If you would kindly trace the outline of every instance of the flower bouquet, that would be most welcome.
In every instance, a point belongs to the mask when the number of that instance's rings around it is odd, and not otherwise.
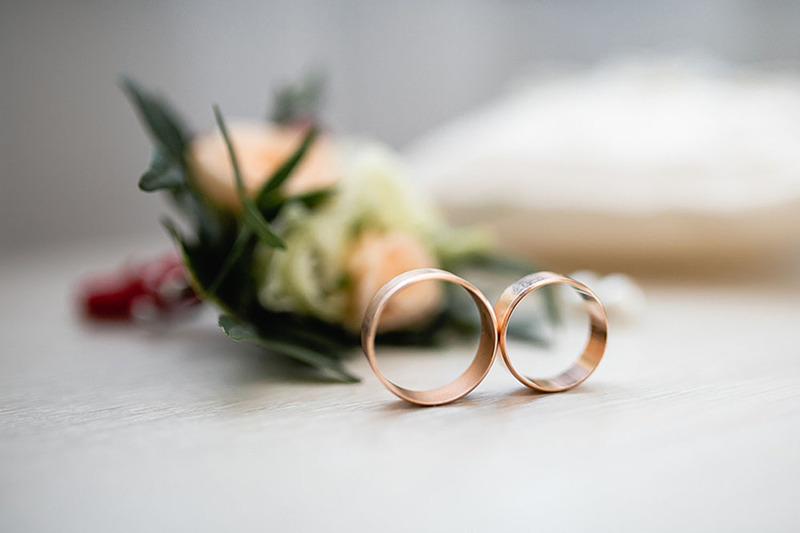
[[[393,276],[420,267],[503,269],[521,273],[531,272],[532,268],[492,253],[486,234],[475,230],[457,230],[448,226],[425,197],[410,187],[402,161],[391,151],[376,144],[343,140],[320,126],[315,117],[321,89],[317,79],[278,91],[269,120],[227,122],[218,107],[213,107],[218,131],[194,135],[170,105],[127,78],[121,84],[153,142],[152,161],[138,182],[142,191],[167,193],[182,218],[164,218],[163,224],[179,248],[185,275],[192,287],[191,295],[220,308],[219,325],[232,340],[257,343],[272,351],[316,367],[332,379],[358,381],[341,363],[359,342],[358,334],[364,310],[374,293]],[[459,296],[433,284],[412,287],[394,299],[383,315],[381,329],[388,343],[433,344],[449,333],[478,329]],[[549,311],[541,316],[556,316],[552,298],[547,298]]]

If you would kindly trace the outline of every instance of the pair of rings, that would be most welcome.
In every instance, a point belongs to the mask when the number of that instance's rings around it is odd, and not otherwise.
[[[608,324],[605,309],[595,294],[583,284],[565,276],[549,272],[540,272],[527,275],[508,286],[493,307],[482,292],[469,282],[449,272],[438,269],[426,268],[405,272],[386,283],[375,295],[366,310],[362,325],[362,347],[372,369],[383,384],[399,398],[418,405],[429,406],[446,404],[461,398],[471,392],[486,377],[494,363],[499,347],[504,363],[517,380],[532,389],[545,392],[558,392],[570,389],[585,381],[598,365],[604,353],[607,339]],[[413,390],[402,387],[389,380],[380,372],[375,355],[375,341],[382,312],[392,297],[407,287],[424,281],[443,281],[453,283],[465,289],[470,295],[478,308],[481,324],[481,334],[476,354],[469,367],[455,380],[443,386],[428,390]],[[522,375],[513,364],[508,354],[506,332],[509,321],[515,308],[530,293],[542,287],[556,284],[565,284],[572,287],[582,298],[589,316],[590,332],[586,345],[579,359],[567,370],[555,376],[535,379]]]

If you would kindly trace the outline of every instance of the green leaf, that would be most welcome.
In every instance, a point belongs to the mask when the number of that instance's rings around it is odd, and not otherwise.
[[[243,211],[244,220],[263,243],[273,248],[285,249],[287,244],[276,234],[270,225],[255,205],[251,199],[246,198],[242,200],[243,207]]]
[[[212,211],[201,197],[199,193],[188,187],[180,187],[172,190],[172,199],[180,211],[188,218],[196,232],[200,242],[207,248],[216,250],[222,248],[228,240],[233,238],[231,228],[234,222],[230,217],[226,218],[224,214]]]
[[[181,248],[184,248],[185,240],[183,236],[176,223],[171,219],[167,217],[163,217],[161,220],[162,225]]]
[[[242,212],[244,221],[258,237],[262,242],[271,247],[285,249],[286,246],[282,239],[274,232],[269,224],[256,206],[252,199],[247,196],[236,154],[221,112],[218,106],[213,107],[216,120],[219,127],[228,151],[233,169],[237,187],[237,191],[242,207]]]
[[[258,344],[276,352],[307,364],[321,370],[326,371],[339,380],[352,383],[360,381],[358,377],[351,374],[336,360],[325,356],[316,351],[294,343],[262,337],[252,326],[243,323],[230,315],[220,315],[219,320],[219,325],[232,340],[239,342],[249,342]]]
[[[132,102],[142,121],[161,150],[176,163],[183,165],[188,136],[179,118],[163,100],[148,93],[129,78],[123,77],[120,82],[122,88]]]
[[[173,220],[165,217],[161,220],[162,225],[174,240],[178,247],[184,264],[189,274],[192,281],[193,288],[197,291],[198,295],[202,300],[211,302],[227,312],[231,312],[231,306],[213,293],[209,293],[206,288],[207,284],[207,261],[205,255],[196,247],[189,244]]]
[[[297,202],[310,209],[312,209],[326,202],[337,193],[336,187],[330,187],[312,191],[305,193],[291,196],[286,198],[284,202]]]
[[[207,289],[209,294],[215,294],[235,264],[240,260],[247,249],[253,235],[251,230],[246,226],[241,228],[231,249],[218,273]]]
[[[147,192],[151,192],[164,189],[175,189],[185,185],[185,181],[183,172],[180,167],[168,158],[159,150],[155,150],[149,167],[141,177],[138,185],[140,189]]]
[[[132,80],[123,77],[120,82],[122,88],[131,101],[143,124],[153,138],[156,149],[149,168],[140,178],[139,187],[147,192],[165,189],[170,191],[176,205],[189,220],[196,232],[199,240],[204,247],[217,249],[224,246],[226,239],[232,239],[232,218],[224,213],[214,210],[203,198],[201,193],[195,189],[187,178],[187,171],[185,156],[189,135],[175,112],[161,99],[147,92]]]
[[[163,217],[160,222],[178,246],[183,262],[193,282],[194,287],[200,294],[201,298],[205,298],[205,292],[199,274],[198,264],[196,262],[196,258],[190,246],[175,222],[167,217]]]
[[[260,210],[268,209],[274,201],[273,195],[288,178],[303,158],[312,144],[315,140],[317,136],[317,131],[312,127],[306,134],[299,146],[291,156],[277,169],[273,173],[260,190],[256,196],[256,204]]]
[[[237,156],[236,156],[228,130],[220,109],[218,105],[214,105],[213,110],[217,124],[219,128],[227,149],[231,162],[233,168],[237,191],[240,200],[246,197],[246,191],[241,174]]]
[[[260,209],[266,220],[273,220],[285,205],[291,203],[298,203],[302,205],[306,208],[312,210],[326,202],[337,193],[336,187],[330,187],[292,196],[275,199],[274,203],[265,209]]]
[[[254,323],[259,325],[259,330],[262,335],[272,338],[279,338],[284,341],[302,344],[310,348],[314,348],[323,355],[334,357],[338,357],[357,343],[356,338],[339,327],[308,317],[299,317],[298,315],[284,312],[278,313],[260,309],[248,317]]]

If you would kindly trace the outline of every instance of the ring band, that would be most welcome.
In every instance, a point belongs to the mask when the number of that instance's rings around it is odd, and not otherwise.
[[[493,306],[475,286],[454,274],[439,269],[425,268],[408,271],[393,278],[376,293],[366,310],[362,325],[361,341],[364,352],[372,369],[382,383],[399,398],[418,405],[429,406],[446,404],[463,397],[473,390],[487,375],[494,362],[498,344],[498,327]],[[468,368],[455,380],[441,387],[423,391],[404,388],[390,381],[380,372],[375,355],[375,342],[381,315],[386,305],[392,297],[405,288],[424,281],[444,281],[456,284],[467,290],[478,308],[481,322],[481,332],[480,341],[474,359]]]
[[[533,389],[546,392],[556,392],[570,389],[578,385],[588,378],[598,365],[604,353],[607,339],[608,325],[605,309],[599,299],[588,287],[570,278],[550,272],[539,272],[522,277],[504,290],[494,307],[498,323],[499,344],[502,357],[509,371],[523,384]],[[542,287],[555,284],[565,284],[570,286],[583,298],[590,320],[590,335],[581,357],[566,371],[554,377],[535,379],[524,376],[513,366],[507,350],[506,333],[510,318],[515,308],[526,295]]]

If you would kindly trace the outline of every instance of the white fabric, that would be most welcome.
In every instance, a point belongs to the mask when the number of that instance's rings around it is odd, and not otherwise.
[[[532,84],[430,134],[411,147],[408,153],[421,178],[445,204],[461,206],[507,205],[539,209],[637,214],[651,214],[667,212],[725,213],[782,203],[800,196],[800,76],[786,73],[765,73],[728,69],[715,63],[694,58],[651,59],[641,58],[606,65],[592,71],[552,77]]]

